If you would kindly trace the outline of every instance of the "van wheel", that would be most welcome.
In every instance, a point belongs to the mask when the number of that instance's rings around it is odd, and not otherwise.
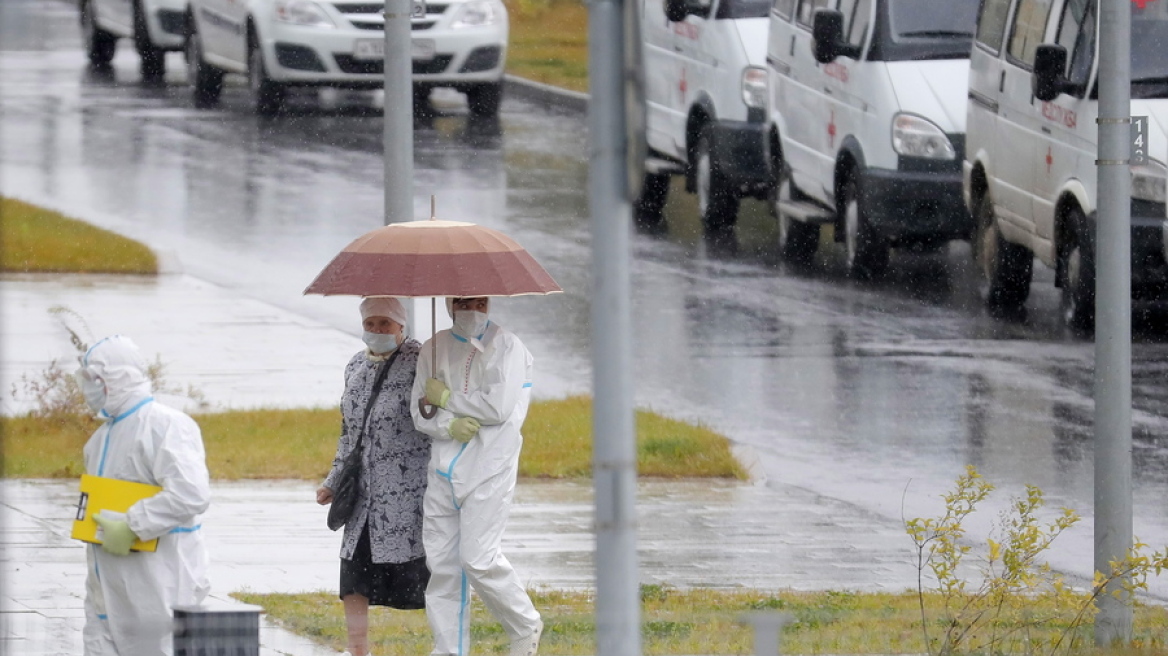
[[[493,117],[498,115],[501,102],[502,90],[501,82],[470,86],[466,91],[468,108],[471,114],[478,116],[484,116]]]
[[[889,260],[889,246],[883,238],[872,226],[860,201],[859,183],[854,176],[849,176],[843,191],[843,218],[846,255],[846,268],[849,276],[859,279],[865,279],[882,275],[887,268]]]
[[[778,244],[780,255],[784,260],[803,262],[809,261],[817,251],[820,232],[819,225],[793,219],[780,208],[781,203],[802,201],[806,198],[792,182],[789,170],[781,160],[776,166],[779,176],[778,181],[767,194],[772,214],[776,220],[778,229]]]
[[[134,45],[140,59],[140,73],[143,82],[160,82],[164,76],[165,70],[165,51],[155,46],[150,39],[144,11],[140,1],[134,3],[133,12],[134,27],[133,36]]]
[[[91,0],[83,0],[81,7],[80,18],[83,37],[87,56],[92,66],[97,67],[107,67],[112,60],[116,49],[116,36],[104,30],[97,25]]]
[[[1028,249],[1005,240],[998,227],[989,193],[979,197],[975,216],[977,227],[975,254],[986,284],[983,295],[988,306],[995,309],[1017,309],[1025,303],[1029,293],[1033,269],[1033,255]]]
[[[249,40],[248,73],[249,87],[253,97],[253,109],[256,114],[262,116],[274,116],[283,109],[286,95],[286,88],[282,85],[271,80],[268,76],[264,62],[263,53],[257,39],[254,35]]]
[[[645,173],[640,194],[634,205],[634,216],[637,227],[649,230],[657,230],[664,227],[664,208],[668,195],[671,180],[668,174]]]
[[[1095,309],[1095,268],[1094,255],[1086,237],[1077,231],[1087,223],[1081,211],[1076,208],[1069,219],[1076,228],[1076,232],[1073,236],[1074,242],[1059,255],[1062,260],[1060,269],[1063,273],[1061,300],[1061,307],[1064,320],[1069,327],[1076,330],[1090,331],[1094,329]]]
[[[216,105],[220,98],[223,86],[224,72],[204,62],[201,39],[198,34],[192,17],[188,19],[189,25],[185,45],[185,52],[189,82],[192,86],[194,103],[197,108],[206,108]]]
[[[695,154],[695,184],[703,227],[708,237],[727,237],[735,224],[739,204],[739,200],[735,192],[725,180],[722,174],[712,162],[710,128],[704,127],[699,137]]]

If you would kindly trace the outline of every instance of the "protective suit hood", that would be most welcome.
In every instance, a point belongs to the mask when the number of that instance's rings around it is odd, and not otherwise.
[[[103,339],[90,348],[82,359],[81,364],[88,372],[104,381],[108,396],[103,412],[110,417],[116,417],[152,394],[152,385],[146,373],[148,366],[137,345],[128,337],[121,335],[114,335]]]

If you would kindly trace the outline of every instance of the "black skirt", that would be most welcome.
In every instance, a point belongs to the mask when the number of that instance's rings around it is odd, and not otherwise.
[[[405,610],[416,610],[425,608],[425,592],[430,576],[424,557],[401,563],[372,563],[368,530],[363,530],[351,560],[341,558],[339,594],[340,599],[355,594],[366,597],[371,605],[382,606]]]

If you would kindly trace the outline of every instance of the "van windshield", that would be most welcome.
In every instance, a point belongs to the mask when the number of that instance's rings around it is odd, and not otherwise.
[[[1158,0],[1132,4],[1131,41],[1131,98],[1168,98],[1168,1]]]
[[[716,10],[715,19],[765,18],[769,15],[771,0],[721,0]]]
[[[969,58],[980,0],[886,0],[887,10],[887,21],[877,38],[880,59],[888,61],[899,60],[961,58]]]

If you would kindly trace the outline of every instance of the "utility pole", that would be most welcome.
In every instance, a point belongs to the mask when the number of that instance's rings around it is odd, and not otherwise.
[[[1098,204],[1096,215],[1096,289],[1094,458],[1094,570],[1110,576],[1112,562],[1124,559],[1132,545],[1131,324],[1130,131],[1130,56],[1131,0],[1100,0],[1098,154],[1097,164]],[[1105,646],[1129,643],[1132,631],[1133,601],[1123,590],[1124,580],[1115,580],[1098,596],[1095,624],[1096,645]]]
[[[589,7],[589,202],[593,242],[592,273],[593,450],[593,472],[596,532],[596,626],[597,656],[637,656],[641,655],[639,578],[636,549],[636,466],[630,273],[632,218],[627,179],[624,68],[625,28],[622,4],[631,0],[591,0]]]

